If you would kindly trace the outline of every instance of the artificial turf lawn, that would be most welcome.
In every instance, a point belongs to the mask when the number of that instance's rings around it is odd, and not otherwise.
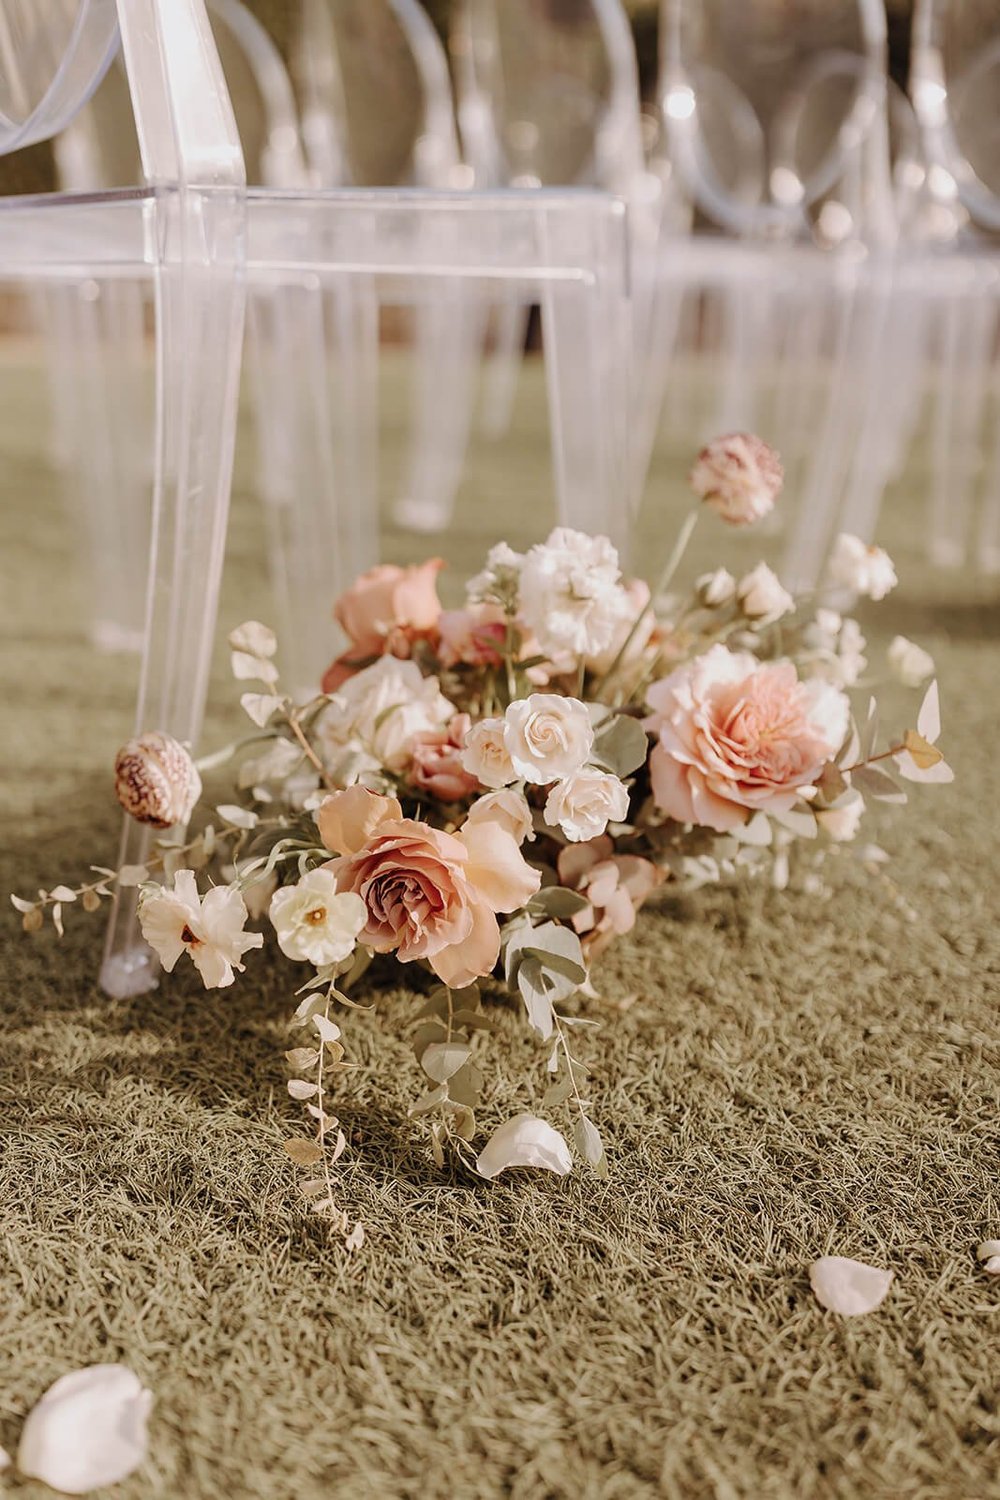
[[[307,1212],[280,1143],[301,1121],[284,1088],[285,1020],[292,1006],[288,968],[251,953],[250,972],[230,992],[206,994],[187,971],[135,1002],[111,1002],[96,989],[101,920],[70,911],[66,939],[23,937],[9,908],[3,922],[0,1442],[13,1452],[25,1413],[56,1376],[91,1361],[124,1360],[156,1391],[149,1466],[114,1493],[128,1497],[631,1497],[986,1497],[1000,1494],[997,1340],[1000,1287],[976,1267],[975,1243],[1000,1234],[1000,968],[995,857],[1000,589],[993,583],[928,571],[918,555],[922,497],[913,475],[896,488],[883,530],[903,580],[889,602],[864,614],[874,668],[897,630],[921,640],[937,657],[954,788],[916,789],[908,813],[877,820],[893,883],[873,882],[845,858],[831,868],[827,901],[753,887],[666,897],[602,965],[581,1011],[603,1022],[581,1045],[594,1067],[593,1112],[608,1142],[611,1180],[520,1175],[489,1186],[436,1170],[405,1110],[420,1088],[406,1038],[415,997],[397,989],[345,1025],[358,1068],[338,1105],[352,1138],[341,1189],[368,1232],[363,1250],[350,1259]],[[31,891],[113,858],[118,823],[107,766],[129,727],[129,673],[87,646],[72,566],[75,540],[44,457],[43,387],[36,357],[0,359],[3,651],[3,890]],[[501,533],[516,545],[542,533],[551,513],[538,373],[523,382],[515,434],[498,449],[477,444],[447,554],[465,572]],[[261,519],[247,492],[253,449],[242,441],[222,626],[267,613]],[[849,1323],[819,1310],[808,1288],[808,1262],[830,1252],[891,1266],[899,1279],[877,1313]],[[539,1102],[545,1070],[517,1017],[497,1005],[502,1037],[489,1065],[499,1080],[482,1125]],[[680,511],[682,450],[659,454],[643,534],[663,545]],[[755,558],[758,540],[704,526],[694,561]],[[215,676],[207,742],[228,731],[235,694],[223,670]],[[397,457],[403,401],[394,378],[386,391],[386,453]],[[440,550],[388,534],[389,556]]]

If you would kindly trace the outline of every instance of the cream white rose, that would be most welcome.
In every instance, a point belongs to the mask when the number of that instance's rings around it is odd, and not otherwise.
[[[532,811],[522,793],[510,787],[490,792],[479,798],[472,804],[466,819],[465,828],[485,822],[494,822],[511,835],[520,846],[525,840],[534,840]]]
[[[783,587],[771,568],[766,563],[761,563],[740,579],[736,591],[737,597],[741,610],[747,618],[757,621],[775,621],[795,608],[795,600]]]
[[[432,731],[447,723],[457,710],[441,692],[436,677],[424,677],[416,663],[386,655],[346,680],[332,698],[318,725],[321,744],[328,765],[341,760],[347,747],[356,748],[390,770],[402,769],[409,758],[409,748],[415,735]]]
[[[357,937],[368,919],[364,901],[352,892],[338,892],[336,879],[328,869],[320,868],[307,873],[296,885],[280,888],[271,899],[269,914],[282,952],[292,960],[308,962],[320,967],[340,962],[353,952]]]
[[[558,826],[570,842],[583,842],[603,835],[609,822],[623,822],[627,816],[629,801],[628,789],[618,777],[591,767],[585,767],[555,785],[549,793],[544,810],[544,820],[552,827]]]
[[[534,694],[510,704],[505,715],[504,743],[517,777],[534,784],[545,785],[565,778],[581,768],[589,759],[594,739],[594,733],[587,707],[577,699],[552,694]]]
[[[518,777],[505,742],[506,721],[499,718],[487,718],[476,723],[467,731],[460,759],[464,768],[484,786],[497,789],[508,785]]]

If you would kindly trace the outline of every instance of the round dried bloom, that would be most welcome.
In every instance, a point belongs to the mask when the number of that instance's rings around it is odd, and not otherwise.
[[[544,821],[552,827],[558,826],[570,842],[582,842],[602,835],[610,822],[623,822],[628,815],[629,795],[626,785],[616,776],[593,767],[584,767],[556,784],[549,793],[544,810]]]
[[[242,955],[246,951],[263,945],[263,934],[244,932],[247,910],[239,890],[225,886],[212,887],[202,899],[198,896],[195,873],[187,869],[176,872],[172,886],[144,892],[139,902],[139,919],[143,937],[157,954],[166,972],[171,972],[181,955],[187,952],[200,973],[206,988],[222,988],[233,984],[235,971],[243,971]]]
[[[334,875],[326,867],[309,871],[294,885],[280,888],[271,900],[269,913],[281,952],[294,961],[305,961],[320,967],[341,962],[353,953],[358,935],[367,922],[367,911],[363,900],[353,892],[339,892]]]
[[[795,601],[792,595],[786,591],[770,567],[762,562],[741,578],[736,587],[737,599],[742,612],[747,618],[761,623],[775,621],[795,608]]]
[[[526,840],[534,841],[532,810],[523,794],[510,786],[486,793],[475,800],[470,808],[465,823],[466,828],[481,822],[494,822],[510,834],[519,846]]]
[[[890,644],[887,655],[890,668],[898,680],[905,686],[917,688],[934,675],[935,664],[932,656],[917,644],[898,634]]]
[[[736,595],[736,581],[732,574],[723,566],[713,571],[703,574],[696,580],[695,593],[697,600],[703,607],[711,609],[721,608],[733,601]]]
[[[189,753],[176,739],[160,731],[151,731],[129,740],[118,752],[115,763],[115,788],[119,804],[137,821],[162,829],[187,823],[202,792],[201,778]]]
[[[538,889],[541,874],[527,865],[513,838],[495,823],[483,822],[454,836],[414,819],[384,821],[363,849],[330,862],[339,890],[356,892],[366,906],[366,924],[359,938],[376,952],[395,952],[402,963],[426,958],[440,978],[451,987],[460,987],[492,971],[499,954],[498,912],[512,912],[525,903]]]
[[[622,585],[617,551],[606,536],[592,537],[566,527],[554,528],[546,542],[532,547],[526,556],[520,575],[519,618],[545,655],[568,653],[588,658],[606,651],[623,621],[629,617],[629,596]]]
[[[411,761],[407,777],[414,788],[444,802],[455,802],[466,798],[479,789],[479,779],[465,768],[462,759],[464,742],[471,722],[468,714],[458,714],[445,729],[417,734],[411,742]]]
[[[505,743],[505,720],[498,718],[485,718],[473,724],[466,734],[464,748],[461,755],[461,764],[483,786],[491,788],[502,788],[519,778]]]
[[[534,694],[510,704],[505,713],[504,743],[517,777],[534,784],[547,785],[571,775],[588,761],[594,740],[594,731],[586,705],[574,698],[553,694]]]
[[[898,580],[892,560],[884,550],[874,545],[868,545],[854,535],[842,532],[835,540],[828,562],[828,576],[831,583],[876,601],[881,600],[895,587]]]
[[[650,687],[646,696],[653,713],[644,723],[659,738],[650,755],[651,786],[656,806],[676,821],[726,832],[745,823],[754,812],[789,811],[800,798],[809,797],[824,765],[839,750],[847,730],[850,708],[843,692],[820,677],[801,683],[791,662],[762,663],[751,654],[733,652],[723,645],[717,645]]]
[[[437,677],[424,677],[417,663],[384,656],[343,683],[316,724],[324,759],[331,765],[348,745],[362,749],[380,766],[397,772],[409,762],[413,737],[434,730],[452,719],[456,707],[441,693]]]
[[[443,566],[443,560],[435,558],[419,565],[404,567],[383,563],[363,573],[335,604],[334,616],[352,642],[355,656],[380,655],[386,648],[387,640],[393,631],[404,631],[411,635],[425,634],[436,626],[441,610],[436,587],[437,574]]]
[[[849,842],[854,839],[865,811],[865,804],[861,794],[852,788],[830,807],[814,809],[816,820],[822,832],[834,842]]]
[[[725,522],[736,525],[750,524],[763,518],[771,511],[783,484],[783,471],[778,453],[756,434],[734,433],[715,438],[700,452],[690,475],[690,484],[696,495],[715,510]]]

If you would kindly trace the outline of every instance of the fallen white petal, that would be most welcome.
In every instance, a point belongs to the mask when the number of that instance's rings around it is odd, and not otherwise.
[[[822,1306],[845,1316],[857,1316],[871,1311],[881,1304],[887,1295],[893,1279],[893,1273],[847,1258],[834,1256],[821,1258],[810,1266],[810,1280],[814,1294]]]
[[[980,1261],[985,1262],[996,1257],[1000,1256],[1000,1240],[987,1240],[980,1243],[977,1249],[977,1257]]]
[[[10,1467],[12,1461],[10,1456],[4,1448],[0,1447],[0,1473]]]
[[[572,1169],[572,1159],[567,1143],[562,1135],[545,1121],[526,1113],[517,1116],[498,1127],[484,1147],[477,1160],[477,1170],[483,1177],[492,1178],[509,1167],[524,1166],[540,1168],[566,1176]]]
[[[53,1384],[26,1418],[16,1460],[21,1474],[41,1479],[51,1487],[72,1495],[120,1482],[142,1464],[147,1452],[147,1423],[153,1394],[143,1388],[135,1374],[120,1364],[97,1365],[65,1375]]]
[[[995,1276],[1000,1276],[1000,1255],[995,1255],[990,1257],[983,1262],[983,1269],[987,1274]]]

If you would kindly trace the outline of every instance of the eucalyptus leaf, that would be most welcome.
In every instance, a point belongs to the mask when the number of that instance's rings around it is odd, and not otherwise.
[[[619,713],[598,728],[593,746],[593,759],[605,769],[621,778],[626,777],[645,764],[649,749],[649,738],[640,720]]]
[[[598,1168],[604,1157],[603,1145],[598,1130],[586,1116],[579,1114],[574,1122],[573,1132],[575,1144],[583,1157],[591,1166]]]
[[[420,1066],[435,1083],[443,1084],[467,1062],[470,1056],[470,1049],[467,1043],[452,1042],[432,1042],[425,1047],[420,1058]]]
[[[517,974],[517,986],[526,1007],[530,1024],[542,1040],[549,1040],[554,1030],[552,1006],[555,1001],[565,997],[537,958],[529,957],[520,965]]]

